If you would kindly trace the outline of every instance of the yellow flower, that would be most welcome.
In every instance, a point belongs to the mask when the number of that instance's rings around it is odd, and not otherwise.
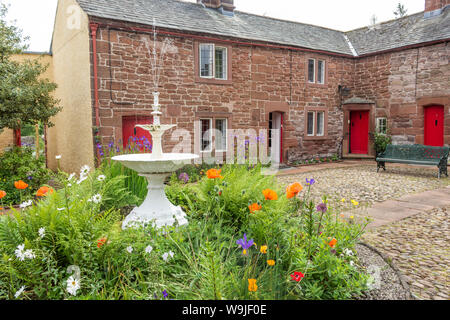
[[[360,203],[354,200],[351,200],[351,202],[354,206],[358,206],[359,204]]]
[[[267,252],[268,246],[266,245],[262,245],[260,248],[260,252],[264,254],[268,253]]]
[[[347,201],[345,200],[347,199],[343,198],[342,197],[341,202],[345,203]]]
[[[275,264],[275,260],[267,260],[267,264],[270,266],[274,266]]]
[[[350,219],[354,219],[354,216],[350,216]]]
[[[256,279],[248,279],[249,287],[248,285],[248,290],[252,292],[256,292],[258,288],[258,287],[256,283]]]

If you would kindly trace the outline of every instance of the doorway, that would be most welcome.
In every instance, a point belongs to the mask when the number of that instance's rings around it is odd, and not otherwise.
[[[362,110],[360,111],[350,111],[350,125],[349,132],[350,140],[349,149],[349,153],[354,154],[368,154],[369,130],[369,110]]]
[[[283,114],[280,112],[269,112],[269,137],[268,141],[271,159],[272,163],[282,163],[283,161],[282,149],[283,127]]]
[[[430,106],[424,107],[424,144],[430,146],[437,146],[442,147],[444,144],[444,106],[432,105],[434,106]]]

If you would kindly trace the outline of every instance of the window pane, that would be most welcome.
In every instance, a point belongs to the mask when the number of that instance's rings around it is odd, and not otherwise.
[[[314,135],[314,112],[308,112],[307,117],[307,135]]]
[[[213,75],[213,45],[211,44],[201,44],[200,47],[200,76],[203,77],[212,77]]]
[[[225,48],[216,48],[215,53],[215,78],[220,79],[227,79],[227,49]]]
[[[314,83],[315,81],[315,60],[313,59],[309,59],[308,62],[308,82]]]
[[[202,119],[200,120],[201,132],[201,151],[210,151],[211,149],[211,130],[210,132],[211,126],[211,120],[209,119]]]
[[[386,134],[387,132],[387,119],[385,118],[377,118],[377,129],[378,133]]]
[[[317,112],[317,136],[323,136],[324,134],[324,112]]]
[[[216,147],[216,151],[225,151],[227,148],[227,120],[225,119],[216,119],[215,123],[216,133],[215,141]]]
[[[325,65],[324,61],[319,60],[318,63],[318,77],[317,82],[322,84],[324,83]]]

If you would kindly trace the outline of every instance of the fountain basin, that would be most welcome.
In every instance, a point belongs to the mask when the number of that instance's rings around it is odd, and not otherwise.
[[[186,215],[179,206],[174,206],[167,198],[164,188],[164,180],[175,171],[190,163],[194,159],[200,157],[194,154],[172,153],[159,155],[151,154],[130,154],[116,156],[111,159],[119,162],[125,166],[139,173],[139,175],[145,177],[148,182],[148,193],[143,203],[138,207],[134,208],[130,214],[125,218],[122,224],[122,229],[153,223],[158,228],[166,226],[171,226],[175,224],[184,225],[188,223],[185,217]]]
[[[117,161],[121,163],[125,166],[141,174],[156,173],[170,173],[175,171],[190,163],[194,159],[198,158],[199,156],[194,154],[176,153],[171,153],[163,154],[159,157],[149,153],[143,154],[129,154],[116,156],[111,159]]]

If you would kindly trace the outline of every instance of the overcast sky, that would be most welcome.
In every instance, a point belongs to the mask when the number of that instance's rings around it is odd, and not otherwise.
[[[305,0],[234,0],[236,10],[288,20],[317,25],[343,31],[347,31],[366,26],[370,23],[371,16],[376,15],[378,22],[394,19],[394,11],[399,1],[403,4],[410,15],[424,10],[425,0],[317,0],[313,1]],[[47,52],[50,47],[56,9],[57,0],[0,0],[0,3],[10,4],[8,21],[16,20],[15,24],[22,29],[24,34],[30,37],[28,51]],[[183,0],[190,2],[196,2],[196,0]]]

